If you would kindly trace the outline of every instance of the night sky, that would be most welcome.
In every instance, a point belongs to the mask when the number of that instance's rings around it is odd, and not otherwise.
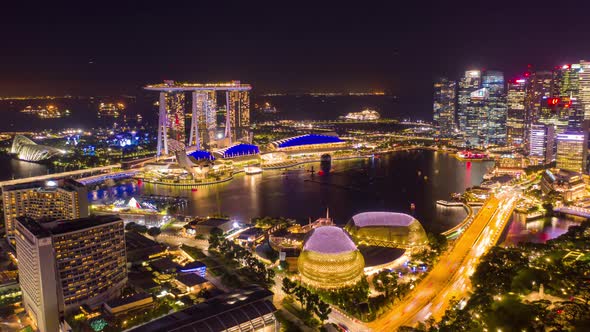
[[[351,6],[344,2],[275,1],[267,3],[252,1],[130,2],[122,0],[118,2],[82,1],[65,6],[49,0],[38,6],[26,1],[3,3],[0,21],[0,95],[69,94],[89,95],[131,93],[136,95],[141,85],[167,79],[201,81],[238,79],[253,84],[256,92],[318,90],[360,90],[383,89],[399,96],[401,101],[415,99],[430,104],[432,79],[443,74],[457,79],[463,70],[472,68],[504,70],[508,79],[521,72],[530,64],[539,69],[590,58],[590,4],[580,0],[577,5],[555,2],[545,5],[540,1],[486,1],[471,1],[466,4],[453,1],[393,1],[383,2],[357,1]]]

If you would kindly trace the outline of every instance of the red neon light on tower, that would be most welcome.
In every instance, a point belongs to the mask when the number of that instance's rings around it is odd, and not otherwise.
[[[549,98],[547,101],[548,105],[550,106],[554,106],[558,104],[559,104],[560,100],[560,98]]]

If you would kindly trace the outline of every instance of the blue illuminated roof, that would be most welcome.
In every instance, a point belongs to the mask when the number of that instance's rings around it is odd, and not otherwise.
[[[279,148],[283,148],[297,146],[307,145],[322,144],[335,143],[344,142],[337,136],[325,135],[311,134],[307,134],[309,135],[304,135],[281,140],[276,143]]]
[[[213,160],[215,159],[213,155],[209,152],[207,151],[197,150],[187,155],[191,157],[192,157],[196,160],[200,160],[204,159]]]
[[[248,155],[254,155],[260,153],[258,146],[249,144],[245,144],[241,143],[216,152],[221,153],[224,158],[230,158]]]

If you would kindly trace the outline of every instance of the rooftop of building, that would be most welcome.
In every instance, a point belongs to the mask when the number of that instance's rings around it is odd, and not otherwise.
[[[571,170],[561,169],[556,168],[554,169],[547,169],[543,174],[544,177],[548,179],[552,182],[556,181],[561,182],[572,182],[583,181],[582,174]]]
[[[217,227],[225,224],[226,223],[230,222],[232,221],[228,219],[216,218],[210,218],[202,222],[200,222],[196,225],[202,226]]]
[[[81,231],[85,229],[101,226],[117,222],[122,222],[118,215],[93,215],[88,217],[69,220],[37,220],[27,217],[18,217],[17,220],[33,234],[38,237],[42,237],[59,235],[69,233]]]
[[[113,308],[119,307],[149,298],[153,297],[152,296],[151,294],[144,292],[140,292],[132,295],[123,297],[108,301],[105,303],[108,307]]]
[[[148,90],[169,92],[170,91],[193,91],[197,90],[208,91],[221,91],[230,90],[247,91],[252,89],[251,85],[242,83],[239,81],[204,83],[186,82],[164,81],[163,83],[153,84],[145,86],[144,89]]]
[[[146,260],[151,256],[162,252],[166,250],[165,246],[150,239],[136,232],[130,231],[125,232],[125,241],[126,245],[127,257],[129,261]]]
[[[236,157],[243,156],[255,155],[260,153],[259,147],[252,144],[239,143],[216,151],[215,150],[214,154],[222,158],[232,158]]]
[[[130,330],[134,332],[179,331],[223,331],[259,317],[275,312],[277,310],[272,303],[272,297],[273,293],[268,290],[256,286],[239,290],[212,298],[202,303],[197,304],[188,308],[162,317]]]
[[[128,277],[129,283],[135,287],[145,290],[150,290],[155,288],[160,287],[160,284],[154,281],[151,273],[147,272],[129,272]]]
[[[394,226],[408,226],[416,219],[408,214],[401,213],[391,212],[364,212],[353,216],[352,220],[355,226],[359,227]]]
[[[303,247],[303,250],[311,251],[328,254],[332,254],[348,252],[356,250],[357,248],[350,236],[346,231],[341,228],[334,226],[321,226],[310,231],[306,236]]]
[[[186,287],[191,287],[195,286],[200,285],[207,282],[207,280],[197,274],[191,273],[187,273],[185,274],[181,274],[176,277],[176,281],[177,280],[184,285],[188,286]]]
[[[264,229],[255,227],[250,227],[252,228],[249,228],[240,233],[238,237],[240,239],[246,239],[250,237],[251,236],[258,236],[264,233]]]
[[[181,267],[180,270],[181,272],[185,271],[194,270],[192,269],[206,268],[206,264],[202,262],[198,261],[192,261],[194,262],[190,262]]]
[[[125,235],[126,246],[127,250],[135,250],[137,249],[142,250],[149,247],[158,246],[163,246],[159,243],[154,241],[139,233],[132,231],[127,231]]]
[[[339,143],[344,142],[335,134],[331,135],[319,134],[308,134],[284,139],[273,142],[273,146],[274,145],[279,148],[284,148],[298,146],[313,145],[318,144]]]
[[[215,157],[208,151],[197,150],[187,154],[188,156],[193,158],[196,160],[204,160],[202,159],[211,160],[215,160]]]
[[[168,257],[164,257],[150,262],[150,265],[155,269],[161,272],[170,271],[177,271],[181,266]]]

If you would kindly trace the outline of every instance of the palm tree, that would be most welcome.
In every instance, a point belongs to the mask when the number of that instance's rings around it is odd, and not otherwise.
[[[294,294],[298,301],[301,303],[302,307],[305,305],[305,301],[307,296],[307,289],[301,286],[297,286],[294,291]]]
[[[289,295],[293,294],[294,291],[297,286],[297,284],[286,277],[284,277],[282,281],[282,288],[281,288],[285,294]]]
[[[322,323],[329,318],[329,315],[332,311],[330,306],[326,303],[320,300],[315,307],[315,312],[319,319]]]
[[[161,232],[160,228],[156,227],[150,227],[147,232],[147,234],[151,236],[155,239],[157,236],[161,234]]]

